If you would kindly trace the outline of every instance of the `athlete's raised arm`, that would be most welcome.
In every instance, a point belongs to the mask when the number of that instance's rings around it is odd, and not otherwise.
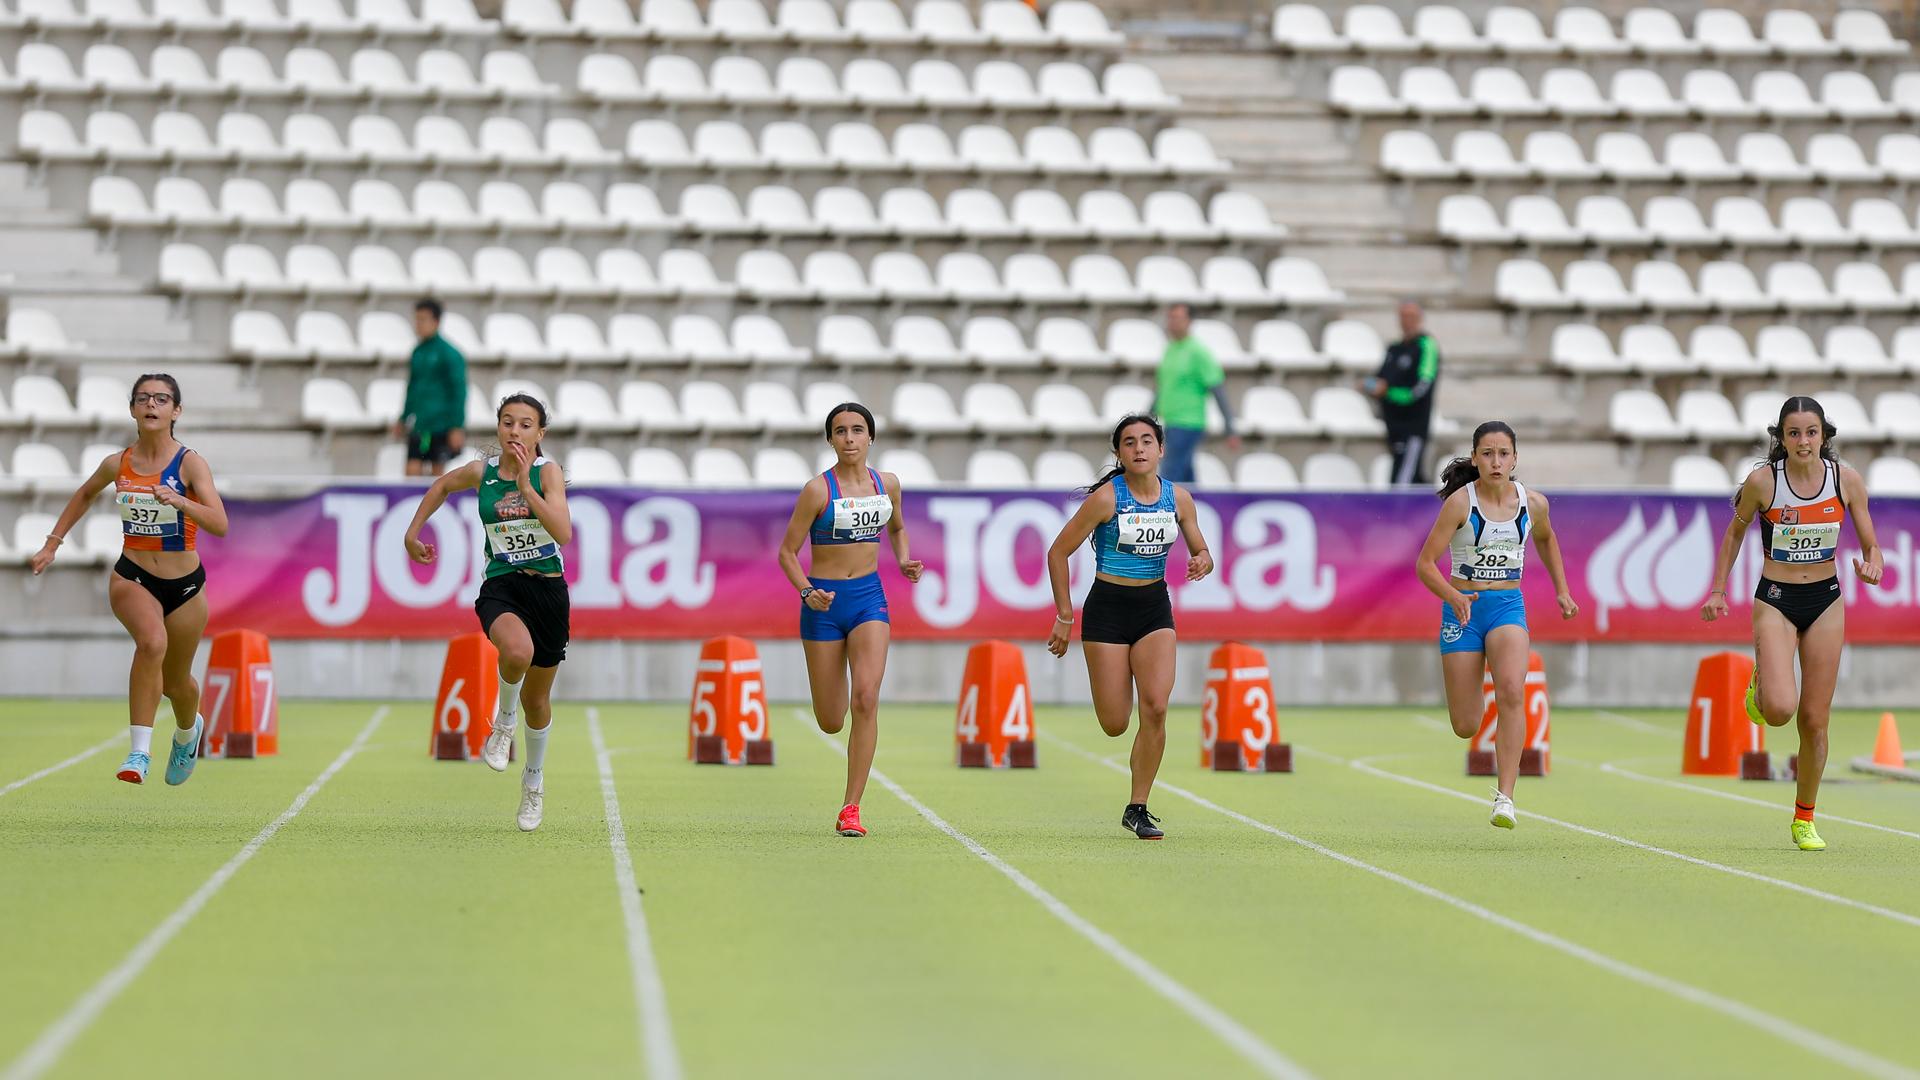
[[[424,495],[406,532],[404,541],[410,556],[417,562],[425,564],[433,562],[437,556],[436,546],[421,542],[420,535],[425,522],[444,504],[451,494],[480,487],[486,463],[475,459],[436,478]]]
[[[1768,487],[1772,478],[1771,468],[1762,467],[1752,470],[1742,484],[1734,499],[1734,512],[1724,532],[1711,580],[1710,592],[1701,610],[1703,620],[1710,622],[1727,615],[1729,611],[1726,589],[1728,578],[1746,533],[1754,518],[1764,510],[1773,495]]]
[[[39,575],[55,560],[58,548],[102,491],[115,482],[122,454],[116,453],[106,457],[94,471],[82,482],[61,513],[39,552],[31,557],[29,565],[32,574]]]
[[[1578,607],[1571,595],[1566,577],[1563,556],[1550,523],[1549,501],[1545,495],[1531,489],[1527,492],[1530,527],[1536,551],[1547,570],[1555,590],[1556,600],[1564,619],[1573,619],[1578,613]]]
[[[1872,586],[1878,586],[1883,572],[1882,554],[1869,512],[1869,496],[1864,478],[1850,466],[1841,463],[1838,467],[1841,493],[1862,550],[1862,555],[1853,559],[1853,566],[1860,582]]]

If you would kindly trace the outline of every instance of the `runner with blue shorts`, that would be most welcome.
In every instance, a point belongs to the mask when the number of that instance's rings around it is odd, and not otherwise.
[[[885,593],[878,572],[880,538],[884,532],[903,577],[917,583],[923,564],[910,558],[898,477],[867,467],[875,429],[872,413],[860,403],[844,403],[829,410],[824,433],[837,458],[834,467],[809,481],[800,494],[779,549],[779,565],[802,599],[799,622],[816,722],[829,735],[841,731],[851,707],[847,785],[835,829],[841,836],[865,836],[859,807],[876,749],[878,699],[890,641],[890,624]],[[810,571],[801,567],[800,548],[810,542],[812,554]]]
[[[1518,444],[1512,429],[1501,421],[1488,421],[1474,431],[1471,457],[1455,458],[1443,471],[1442,509],[1422,548],[1415,570],[1423,585],[1443,600],[1439,645],[1451,725],[1460,738],[1473,739],[1483,716],[1483,673],[1491,667],[1498,717],[1494,746],[1498,778],[1490,822],[1511,830],[1518,820],[1512,797],[1525,740],[1524,685],[1531,643],[1520,588],[1528,536],[1551,578],[1563,619],[1572,619],[1579,611],[1569,592],[1562,555],[1550,525],[1548,499],[1513,479]],[[1443,576],[1438,563],[1443,552],[1451,554],[1451,571]]]

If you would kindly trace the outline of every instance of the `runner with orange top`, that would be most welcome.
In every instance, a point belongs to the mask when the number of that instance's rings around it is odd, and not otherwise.
[[[33,574],[40,574],[55,561],[58,549],[101,492],[112,486],[122,526],[123,550],[108,584],[109,605],[136,645],[129,678],[130,752],[115,774],[119,780],[143,785],[149,768],[155,715],[162,696],[170,703],[176,721],[165,778],[169,785],[181,785],[192,775],[205,720],[199,715],[200,689],[192,674],[193,659],[209,618],[205,572],[196,549],[200,529],[224,537],[229,521],[206,460],[176,440],[173,429],[183,408],[179,383],[168,374],[146,374],[135,380],[129,407],[138,433],[133,447],[103,459],[67,503],[41,550],[28,563]]]
[[[1828,751],[1828,726],[1844,640],[1844,613],[1837,555],[1841,526],[1850,517],[1862,552],[1851,561],[1859,582],[1877,586],[1882,575],[1882,557],[1869,512],[1867,487],[1859,472],[1838,460],[1832,443],[1838,433],[1814,398],[1796,395],[1785,400],[1774,426],[1767,460],[1749,473],[1733,500],[1734,514],[1723,539],[1702,618],[1709,623],[1730,613],[1725,586],[1749,525],[1759,518],[1764,559],[1752,614],[1756,664],[1744,700],[1751,721],[1781,727],[1797,718],[1800,743],[1797,765],[1795,813],[1789,829],[1792,840],[1800,850],[1817,851],[1827,847],[1814,826],[1815,804]],[[1797,652],[1802,682],[1795,687],[1794,659]]]

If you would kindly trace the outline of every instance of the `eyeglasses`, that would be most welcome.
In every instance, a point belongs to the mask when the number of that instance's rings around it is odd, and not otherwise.
[[[175,400],[172,394],[162,392],[156,393],[143,393],[135,393],[132,397],[132,402],[135,406],[150,404],[162,407],[170,406]]]

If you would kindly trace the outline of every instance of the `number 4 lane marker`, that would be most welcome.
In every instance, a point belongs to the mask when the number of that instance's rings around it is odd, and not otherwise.
[[[1603,970],[1738,1021],[1830,1061],[1883,1080],[1920,1080],[1919,1072],[1770,1013],[1615,958],[1398,873],[1335,850],[1223,806],[1162,779],[1155,786],[1243,824],[1408,889]],[[1128,767],[1102,758],[1057,735],[1043,732],[1042,737],[1070,752],[1125,775]]]
[[[871,770],[870,777],[902,801],[927,822],[962,845],[1043,906],[1049,912],[1227,1044],[1265,1076],[1291,1080],[1305,1080],[1312,1075],[1215,1006],[1084,918],[1033,880],[951,824],[878,769]],[[838,753],[845,754],[842,744],[818,729],[804,710],[793,714]]]

